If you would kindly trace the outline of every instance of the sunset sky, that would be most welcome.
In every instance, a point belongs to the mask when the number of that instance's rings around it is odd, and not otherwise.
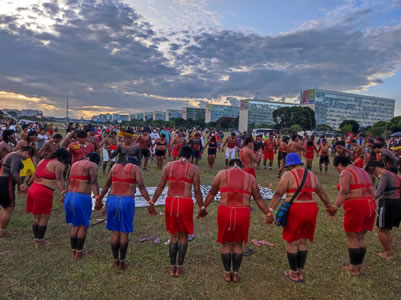
[[[364,1],[314,0],[116,0],[101,1],[90,0],[0,0],[0,108],[30,108],[43,110],[46,115],[64,117],[66,98],[70,98],[71,116],[76,117],[90,117],[94,114],[109,112],[129,113],[177,108],[190,105],[203,107],[206,103],[237,104],[241,98],[278,99],[284,97],[289,101],[294,101],[301,90],[316,88],[353,92],[396,99],[396,115],[401,115],[401,0],[368,0]]]

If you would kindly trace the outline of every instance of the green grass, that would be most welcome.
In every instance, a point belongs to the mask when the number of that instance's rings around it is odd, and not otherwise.
[[[97,299],[163,299],[167,298],[226,299],[401,299],[400,251],[401,245],[397,243],[401,236],[399,229],[393,230],[396,259],[391,262],[385,261],[374,254],[382,249],[374,233],[367,233],[368,250],[364,276],[352,277],[340,270],[341,266],[348,261],[346,241],[343,229],[343,215],[342,210],[336,219],[331,219],[325,214],[324,207],[319,203],[320,209],[314,243],[310,246],[306,268],[306,283],[297,285],[284,279],[279,272],[288,268],[284,241],[281,237],[281,228],[274,225],[265,225],[263,215],[253,202],[249,238],[266,239],[276,245],[272,248],[266,246],[252,247],[256,254],[244,258],[240,271],[242,280],[237,284],[224,282],[222,265],[219,253],[219,245],[215,242],[217,234],[216,214],[217,204],[209,206],[209,217],[194,221],[196,239],[190,243],[185,264],[185,275],[178,279],[169,277],[168,247],[163,244],[169,237],[164,226],[164,217],[148,217],[144,208],[137,209],[128,252],[128,259],[131,265],[126,273],[120,274],[113,269],[111,250],[109,244],[110,234],[102,224],[90,228],[85,248],[89,251],[89,257],[76,262],[70,258],[69,227],[64,221],[64,211],[57,193],[46,237],[53,243],[50,247],[35,250],[32,243],[31,216],[24,213],[25,199],[20,196],[17,200],[16,209],[8,229],[17,233],[13,239],[0,239],[0,299],[7,299]],[[201,184],[211,184],[215,174],[224,167],[223,153],[219,153],[214,170],[208,170],[206,157],[200,162]],[[328,175],[319,177],[332,203],[336,196],[337,173],[331,165]],[[278,181],[275,177],[277,165],[275,161],[274,171],[258,170],[257,175],[260,184],[267,187],[271,182],[276,188]],[[156,186],[161,176],[153,161],[149,172],[143,173],[146,186]],[[137,243],[136,240],[146,234],[163,239],[159,246],[149,242]],[[100,174],[100,184],[104,184],[105,178]],[[316,158],[313,170],[317,170]],[[96,211],[92,218],[99,216]]]

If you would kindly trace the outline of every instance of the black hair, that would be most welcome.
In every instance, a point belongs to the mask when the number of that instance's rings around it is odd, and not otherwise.
[[[326,139],[322,139],[321,142],[327,142],[327,140]]]
[[[71,163],[71,153],[64,148],[60,148],[53,152],[49,158],[52,159],[56,159],[62,163],[66,165]]]
[[[243,146],[245,146],[249,144],[249,143],[253,143],[254,141],[253,137],[246,137],[243,143]]]
[[[60,134],[55,134],[53,137],[53,139],[62,139],[62,135]]]
[[[288,143],[289,139],[289,137],[285,136],[283,138],[282,136],[282,141],[286,143]]]
[[[374,149],[378,148],[382,149],[381,148],[385,147],[385,143],[375,143],[372,148]]]
[[[378,143],[385,143],[385,139],[381,137],[376,137],[378,138],[374,138],[378,141],[380,142]]]
[[[334,159],[333,164],[336,168],[337,167],[339,163],[340,164],[344,167],[345,167],[351,164],[351,162],[349,158],[345,156],[336,156]]]
[[[35,152],[34,148],[30,146],[25,146],[21,148],[21,152],[28,152],[30,156],[33,156]]]
[[[374,144],[374,140],[372,139],[368,139],[367,142],[368,143]]]
[[[371,168],[376,168],[376,167],[385,169],[384,163],[381,161],[369,161],[369,163],[365,166],[365,170],[367,171]]]
[[[307,144],[308,147],[312,147],[314,143],[313,141],[308,141]]]
[[[294,142],[298,137],[298,135],[297,134],[293,134],[291,137],[291,138]]]
[[[180,149],[179,155],[180,159],[182,157],[186,159],[190,159],[193,154],[193,151],[191,147],[186,145],[184,146]]]
[[[235,165],[239,166],[237,167],[243,168],[243,165],[240,159],[233,159],[229,161],[228,165],[229,167],[233,167]]]
[[[232,131],[231,136],[235,137],[235,135],[236,135],[234,131],[233,133]]]
[[[342,139],[341,141],[337,141],[335,145],[338,146],[344,146],[345,148],[345,143]]]
[[[111,130],[110,135],[117,134],[116,131],[112,131]]]
[[[124,164],[128,163],[134,164],[140,167],[140,161],[135,157],[130,156],[130,157],[127,158],[127,160],[122,162],[122,165],[126,165]]]
[[[4,142],[8,143],[9,141],[9,137],[15,133],[15,131],[11,129],[7,129],[3,131],[2,137]]]
[[[28,125],[24,123],[22,126],[22,128],[23,130],[29,127],[28,126]]]
[[[216,143],[216,137],[213,135],[212,134],[210,141]]]
[[[349,142],[353,143],[357,143],[358,142],[354,139],[350,139],[352,140]]]
[[[79,130],[77,133],[77,138],[86,138],[87,136],[87,132],[83,130]]]
[[[161,138],[165,138],[166,136],[163,132],[160,136]]]
[[[31,142],[31,138],[32,136],[36,136],[39,134],[35,131],[30,131],[27,135],[26,140],[29,144]]]
[[[90,161],[97,164],[97,166],[100,162],[100,157],[98,153],[94,152],[89,152],[91,153],[88,153],[85,157],[89,158],[89,162]]]

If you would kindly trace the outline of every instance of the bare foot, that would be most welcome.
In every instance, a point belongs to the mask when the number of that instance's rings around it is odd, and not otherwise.
[[[5,229],[1,229],[0,232],[0,238],[7,238],[12,237],[13,234]]]
[[[76,259],[77,250],[76,252],[75,248],[73,251],[72,249],[72,258],[75,259]]]
[[[119,268],[120,271],[126,271],[128,269],[129,265],[129,264],[128,262],[124,260],[125,261],[120,261]]]
[[[46,240],[38,240],[38,246],[48,246],[52,243],[50,241]]]
[[[84,258],[88,255],[86,251],[78,251],[77,249],[75,259],[79,259]]]
[[[393,260],[394,258],[394,253],[392,252],[379,252],[381,253],[376,253],[378,256],[388,260]]]
[[[184,271],[182,266],[177,266],[175,274],[175,277],[181,277],[181,275],[182,275]]]
[[[119,269],[120,263],[120,261],[118,260],[114,260],[113,265],[116,269]]]
[[[358,266],[348,265],[346,265],[342,267],[342,270],[346,271],[350,274],[354,276],[358,276],[362,274],[361,273]]]
[[[286,271],[282,271],[282,275],[289,280],[293,282],[297,282],[298,284],[299,280],[299,277],[298,272],[295,272],[291,270],[284,270]]]
[[[226,282],[230,282],[231,281],[232,273],[230,272],[226,272],[225,270],[224,275],[224,279]]]
[[[305,272],[303,270],[299,270],[298,273],[298,278],[299,282],[303,282],[301,283],[305,282]]]
[[[170,266],[170,277],[175,277],[176,270],[176,266]]]

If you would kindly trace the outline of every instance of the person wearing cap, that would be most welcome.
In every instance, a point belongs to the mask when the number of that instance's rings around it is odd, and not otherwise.
[[[333,163],[339,175],[339,184],[336,186],[339,191],[334,206],[334,215],[343,204],[344,210],[344,229],[347,239],[350,264],[341,268],[352,275],[361,275],[363,272],[362,266],[367,250],[366,248],[365,235],[367,231],[372,231],[375,222],[376,210],[376,204],[372,190],[372,184],[370,176],[365,170],[358,167],[353,166],[349,158],[345,156],[337,156]]]
[[[66,224],[71,223],[72,225],[70,232],[70,240],[72,252],[72,258],[77,259],[87,256],[83,249],[89,226],[92,212],[92,201],[91,192],[94,196],[98,206],[99,200],[98,167],[100,160],[99,154],[92,152],[87,154],[84,158],[74,163],[71,168],[70,173],[69,184],[66,192],[63,192],[63,199],[66,218]]]
[[[319,143],[318,152],[318,157],[320,156],[319,160],[319,164],[320,174],[322,174],[322,166],[324,163],[325,167],[325,174],[327,174],[328,170],[328,166],[330,162],[329,157],[329,151],[330,147],[326,139],[322,139],[320,145]]]
[[[332,212],[333,208],[317,177],[313,172],[302,167],[303,163],[297,153],[289,153],[286,158],[285,168],[290,169],[281,176],[279,185],[274,194],[269,207],[270,213],[267,217],[268,223],[272,224],[274,219],[272,213],[278,205],[281,200],[283,195],[286,194],[285,202],[289,202],[299,187],[306,171],[307,175],[304,185],[289,209],[287,215],[287,222],[283,228],[282,238],[286,241],[287,257],[290,268],[281,274],[293,282],[304,282],[305,278],[304,268],[307,256],[307,240],[313,243],[318,211],[318,206],[316,200],[316,194],[324,204],[328,212]]]
[[[384,252],[377,253],[377,255],[385,259],[391,260],[394,259],[394,254],[392,242],[392,236],[391,231],[393,227],[399,227],[401,222],[401,180],[392,172],[385,169],[383,163],[375,161],[372,161],[366,166],[374,168],[374,174],[378,179],[378,184],[374,196],[378,203],[377,217],[376,224],[379,240],[383,246]]]
[[[257,152],[256,154],[253,150],[254,145],[254,141],[252,137],[246,137],[243,144],[243,148],[240,151],[240,160],[244,167],[243,170],[244,171],[252,175],[256,178],[256,175],[255,164],[259,163],[261,159],[261,153]]]
[[[40,161],[33,177],[32,176],[28,183],[29,188],[26,200],[26,213],[31,213],[33,216],[33,223],[32,227],[34,239],[33,241],[36,248],[43,245],[47,245],[49,243],[44,238],[53,205],[53,194],[56,189],[63,193],[65,192],[64,187],[64,178],[63,173],[65,168],[70,164],[71,156],[69,152],[64,148],[60,148],[53,153],[48,159],[44,159]]]
[[[224,278],[227,282],[231,281],[238,282],[239,278],[239,271],[243,256],[243,243],[248,243],[248,234],[250,223],[250,199],[252,195],[255,202],[265,215],[269,214],[269,210],[260,194],[258,185],[255,177],[242,170],[242,162],[238,159],[234,159],[229,162],[229,168],[221,171],[216,175],[211,188],[205,200],[205,209],[209,206],[219,191],[221,195],[217,216],[218,232],[217,242],[221,244],[220,251],[224,269]]]
[[[193,152],[192,148],[186,145],[181,148],[178,160],[167,163],[162,172],[161,180],[154,193],[152,201],[149,205],[148,211],[150,215],[157,215],[154,205],[162,193],[168,181],[168,188],[167,197],[165,203],[165,217],[166,229],[171,235],[169,247],[170,265],[170,277],[180,277],[183,272],[183,266],[188,246],[188,235],[192,235],[194,230],[193,219],[194,202],[192,198],[192,188],[199,208],[199,217],[203,217],[207,215],[204,205],[202,194],[200,188],[200,172],[197,166],[190,163]]]

